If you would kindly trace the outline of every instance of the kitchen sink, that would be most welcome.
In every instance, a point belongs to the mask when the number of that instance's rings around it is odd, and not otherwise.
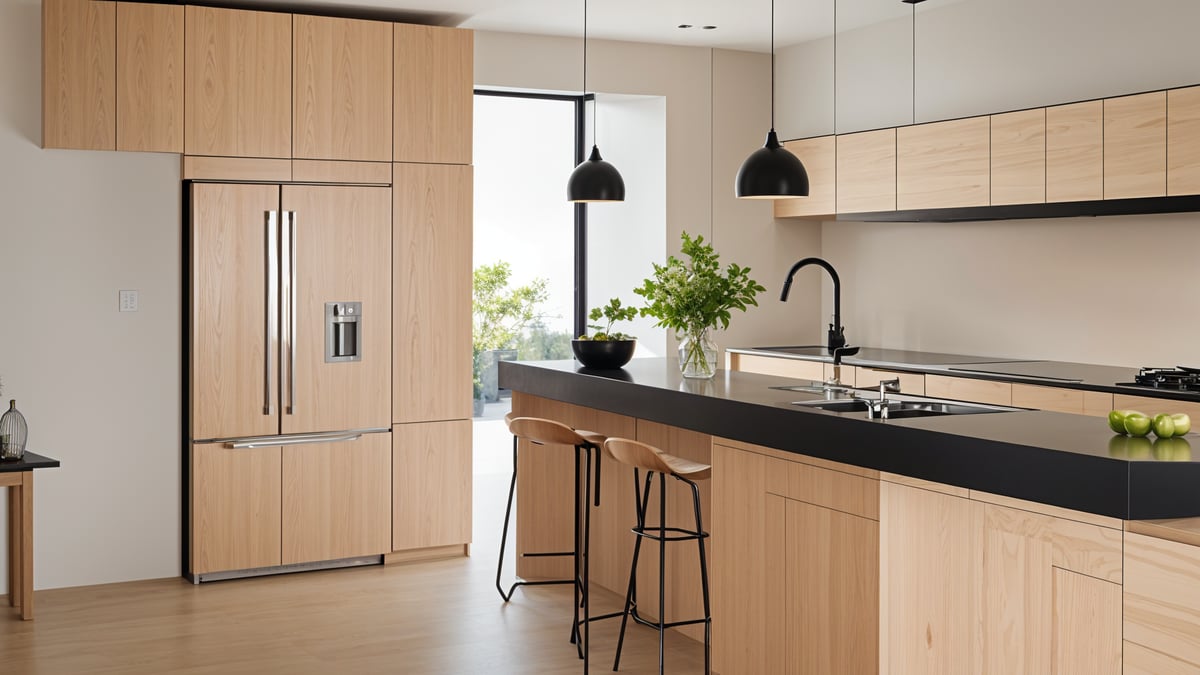
[[[1017,410],[1016,408],[997,406],[896,395],[889,398],[887,415],[888,419],[904,419],[936,416],[993,413]],[[836,413],[866,413],[872,418],[880,416],[871,410],[875,401],[865,398],[844,398],[836,400],[816,400],[791,402],[795,406],[809,407]]]

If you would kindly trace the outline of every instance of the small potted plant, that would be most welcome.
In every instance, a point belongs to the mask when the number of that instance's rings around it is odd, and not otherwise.
[[[607,305],[592,309],[588,316],[592,321],[607,320],[607,325],[589,324],[597,332],[590,336],[585,334],[572,341],[572,351],[583,366],[595,369],[617,369],[626,364],[633,356],[636,346],[636,338],[621,332],[612,332],[613,324],[619,321],[629,321],[635,319],[639,313],[638,308],[623,306],[619,298],[612,298]]]

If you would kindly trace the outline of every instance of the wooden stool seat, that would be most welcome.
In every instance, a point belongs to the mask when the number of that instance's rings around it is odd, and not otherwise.
[[[628,439],[613,438],[607,440],[604,444],[605,451],[615,460],[645,470],[693,480],[707,480],[711,475],[711,466],[669,454],[645,443]]]

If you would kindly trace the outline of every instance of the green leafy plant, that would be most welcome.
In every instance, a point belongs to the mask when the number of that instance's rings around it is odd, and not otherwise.
[[[476,399],[481,395],[483,363],[479,356],[487,351],[517,348],[527,327],[539,324],[544,317],[539,306],[548,299],[547,282],[544,278],[537,278],[527,284],[510,288],[512,272],[511,265],[503,260],[493,264],[479,265],[473,273],[473,388]]]
[[[681,252],[687,260],[669,256],[665,265],[653,264],[654,275],[633,291],[647,300],[640,314],[658,319],[656,325],[674,330],[677,338],[688,340],[687,352],[680,357],[683,362],[711,374],[711,368],[704,357],[704,333],[713,328],[727,329],[733,310],[745,311],[748,306],[758,306],[755,296],[766,289],[749,276],[750,268],[730,263],[722,272],[718,252],[699,235],[693,238],[683,231]]]
[[[589,312],[589,319],[593,321],[607,320],[607,325],[589,324],[589,327],[597,331],[593,336],[582,335],[577,339],[584,340],[604,341],[611,340],[630,340],[636,338],[623,332],[612,332],[612,325],[619,321],[630,321],[638,317],[639,313],[638,307],[624,306],[619,298],[613,297],[606,306],[594,308]]]

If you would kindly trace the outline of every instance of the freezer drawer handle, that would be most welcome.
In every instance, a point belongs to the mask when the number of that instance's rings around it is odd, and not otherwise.
[[[357,440],[362,437],[362,433],[347,433],[348,434],[313,435],[282,437],[272,438],[264,437],[226,442],[226,448],[237,449],[248,449],[321,443],[347,442]]]

